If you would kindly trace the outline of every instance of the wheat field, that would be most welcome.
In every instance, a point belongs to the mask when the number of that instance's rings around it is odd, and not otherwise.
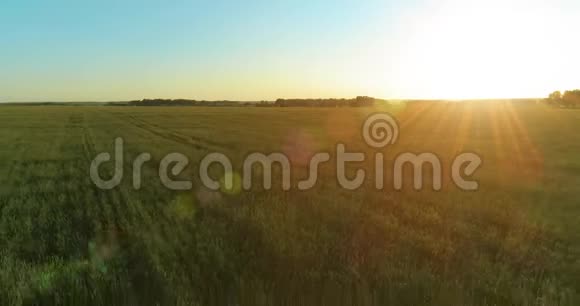
[[[579,111],[507,102],[473,103],[404,103],[362,108],[40,106],[0,106],[0,300],[3,305],[67,304],[72,305],[526,305],[576,305],[580,300],[580,153]],[[337,143],[344,143],[349,151],[375,154],[377,150],[364,145],[360,130],[367,115],[384,111],[396,117],[400,128],[399,142],[384,150],[387,169],[400,152],[434,152],[444,163],[444,178],[442,191],[394,190],[387,176],[384,190],[377,190],[370,181],[355,191],[340,189],[334,176],[336,166],[331,162],[321,167],[318,183],[309,191],[283,191],[275,178],[273,189],[211,191],[202,187],[197,172],[199,161],[210,152],[227,154],[238,173],[244,157],[251,152],[285,152],[293,158],[293,182],[308,175],[303,159],[316,152],[333,152]],[[101,191],[90,179],[89,166],[99,152],[112,152],[116,137],[124,138],[124,177],[119,187]],[[460,191],[449,181],[448,165],[459,152],[476,152],[484,162],[474,177],[479,183],[479,191]],[[161,185],[157,170],[162,157],[174,151],[186,155],[192,163],[178,176],[194,183],[191,191],[172,191]],[[143,167],[143,185],[138,191],[131,186],[132,160],[145,151],[153,157]],[[364,162],[349,164],[348,175],[360,168],[373,172],[372,157]],[[215,178],[221,175],[220,169],[211,169]]]

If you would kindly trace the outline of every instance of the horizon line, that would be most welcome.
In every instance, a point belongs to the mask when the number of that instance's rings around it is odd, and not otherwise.
[[[220,99],[215,99],[209,100],[205,99],[185,98],[149,98],[125,100],[84,100],[86,101],[78,100],[47,100],[25,101],[0,101],[0,104],[22,104],[45,103],[122,103],[147,100],[180,100],[206,102],[232,102],[245,103],[268,102],[275,102],[279,99],[290,100],[331,100],[352,99],[356,97],[328,98],[321,97],[313,98],[299,98],[295,97],[289,98],[277,98],[273,100],[242,100]],[[377,100],[390,101],[471,101],[482,101],[505,100],[542,99],[546,97],[513,97],[479,98],[380,98],[371,96],[367,96]]]

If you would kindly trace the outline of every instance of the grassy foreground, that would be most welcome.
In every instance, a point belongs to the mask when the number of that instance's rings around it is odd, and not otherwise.
[[[580,126],[580,111],[560,110],[539,105],[418,103],[369,108],[210,108],[18,106],[0,107],[0,300],[2,305],[64,304],[69,305],[529,305],[577,305],[580,301]],[[350,165],[349,172],[362,167],[372,176],[374,150],[364,144],[359,130],[368,114],[385,111],[395,115],[400,123],[400,140],[384,152],[390,161],[400,152],[433,152],[449,163],[458,152],[478,152],[485,162],[475,177],[481,182],[479,192],[460,192],[447,180],[442,191],[394,191],[388,177],[385,190],[376,190],[372,181],[354,192],[338,188],[333,163],[321,166],[321,178],[313,190],[283,192],[275,182],[273,190],[211,192],[199,186],[197,163],[209,152],[222,152],[232,159],[235,171],[240,171],[243,158],[250,152],[286,152],[294,159],[293,180],[305,178],[307,153],[334,152],[335,143],[346,143],[348,151],[368,152],[367,162]],[[98,190],[89,177],[89,163],[100,152],[112,152],[115,137],[125,138],[125,175],[121,186],[109,191]],[[157,174],[158,162],[171,151],[186,154],[192,163],[180,177],[193,179],[195,188],[188,192],[174,192],[162,187]],[[131,187],[132,160],[145,151],[154,156],[143,168],[144,185],[138,192]]]

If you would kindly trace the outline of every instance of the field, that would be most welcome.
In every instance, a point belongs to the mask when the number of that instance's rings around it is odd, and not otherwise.
[[[580,300],[580,176],[580,112],[537,105],[498,103],[411,103],[369,108],[155,107],[76,106],[0,106],[0,305],[64,304],[69,305],[547,305],[577,305]],[[368,114],[389,111],[400,124],[399,142],[383,151],[387,157],[386,168],[399,152],[434,152],[445,162],[444,173],[458,152],[477,152],[485,162],[474,176],[480,183],[479,191],[461,191],[445,179],[442,191],[404,189],[396,192],[387,176],[384,190],[377,190],[371,181],[353,192],[337,186],[334,163],[323,164],[318,184],[309,191],[283,191],[275,178],[272,190],[241,191],[237,188],[211,191],[202,187],[197,172],[198,162],[210,152],[221,152],[230,157],[238,174],[245,156],[251,152],[285,152],[293,158],[293,182],[308,175],[304,161],[312,152],[334,152],[336,143],[345,143],[348,152],[367,152],[366,162],[349,164],[347,173],[362,168],[373,174],[375,150],[365,145],[359,132]],[[112,153],[116,136],[124,139],[124,179],[116,189],[99,190],[88,175],[92,159],[103,151]],[[172,151],[187,155],[192,162],[179,177],[193,179],[194,190],[177,192],[162,186],[157,172],[161,158]],[[132,187],[132,161],[142,152],[150,152],[153,158],[143,166],[143,185],[139,191]],[[212,175],[218,179],[222,170],[212,167]]]

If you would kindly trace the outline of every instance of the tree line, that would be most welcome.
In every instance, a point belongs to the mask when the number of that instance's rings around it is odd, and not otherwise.
[[[297,106],[300,107],[357,107],[374,106],[379,100],[372,97],[364,96],[359,96],[353,99],[279,99],[275,101],[274,106],[287,107]]]
[[[183,99],[145,99],[141,100],[129,101],[126,105],[133,106],[239,106],[240,104],[239,102],[231,101],[203,101]]]
[[[580,89],[566,91],[562,94],[560,91],[556,91],[550,94],[547,99],[547,103],[554,106],[560,107],[571,108],[575,108],[580,107]]]
[[[122,105],[129,106],[246,106],[269,107],[364,107],[373,106],[379,102],[385,103],[388,101],[366,96],[360,96],[350,99],[278,99],[274,102],[270,101],[251,102],[225,101],[203,101],[184,99],[147,99],[124,102],[114,102],[108,104],[120,106]]]

